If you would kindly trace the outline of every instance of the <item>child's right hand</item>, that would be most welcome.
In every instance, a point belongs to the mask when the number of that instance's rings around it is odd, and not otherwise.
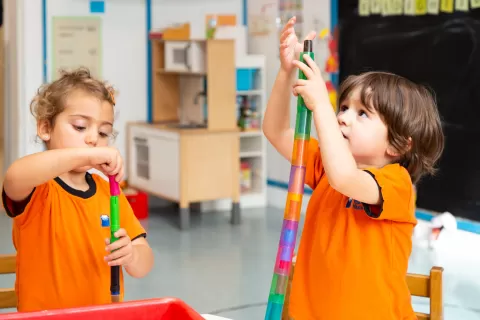
[[[295,66],[293,63],[293,61],[299,58],[299,54],[303,51],[303,43],[299,42],[294,29],[294,25],[296,21],[296,17],[292,17],[283,28],[282,33],[280,39],[280,54],[281,68],[288,73],[292,72]],[[311,31],[305,38],[304,40],[314,40],[317,32]]]
[[[94,147],[89,149],[89,155],[90,165],[103,173],[108,176],[115,176],[115,181],[119,182],[123,179],[124,173],[124,167],[123,160],[120,153],[117,148],[111,147]]]

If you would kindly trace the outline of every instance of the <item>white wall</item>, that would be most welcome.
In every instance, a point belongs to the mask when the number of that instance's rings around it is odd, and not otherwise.
[[[208,0],[204,1],[196,0],[152,0],[152,29],[158,29],[163,28],[176,23],[185,23],[190,22],[191,26],[191,38],[205,38],[205,16],[208,14],[235,14],[237,17],[237,24],[242,24],[243,14],[243,0]]]
[[[278,0],[248,0],[248,12],[249,18],[253,15],[258,15],[261,11],[262,6],[272,3],[275,4],[263,12],[268,16],[269,22],[275,31],[266,36],[255,36],[249,38],[249,48],[251,53],[265,54],[267,58],[267,91],[269,97],[280,64],[278,56],[279,38],[279,33],[284,25],[279,25],[276,20],[279,14],[278,5]],[[330,26],[330,1],[304,0],[304,9],[303,11],[304,21],[302,33],[306,35],[310,30],[314,30],[318,32],[323,28]],[[267,152],[267,171],[268,179],[281,182],[288,184],[290,169],[290,163],[280,156],[272,146],[268,143]],[[284,208],[287,194],[287,190],[280,188],[268,186],[268,201],[269,205],[280,208]],[[319,66],[323,69],[328,53],[327,43],[318,39],[314,44],[315,59]],[[295,127],[296,105],[296,98],[292,95],[290,112],[291,122],[291,126]],[[302,208],[305,209],[309,199],[309,195],[304,196]],[[312,136],[317,137],[313,122],[312,125]]]

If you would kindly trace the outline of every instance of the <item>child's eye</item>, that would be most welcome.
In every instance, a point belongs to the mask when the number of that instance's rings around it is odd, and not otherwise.
[[[78,126],[74,125],[72,126],[76,129],[74,130],[81,131],[82,131],[86,129],[86,128],[82,126]]]
[[[362,110],[362,111],[359,112],[359,116],[363,117],[363,116],[367,117],[368,116],[366,112]]]
[[[340,112],[344,112],[348,110],[348,107],[344,105],[342,105],[339,110]]]
[[[110,135],[111,134],[100,132],[100,136],[103,138],[108,138]]]

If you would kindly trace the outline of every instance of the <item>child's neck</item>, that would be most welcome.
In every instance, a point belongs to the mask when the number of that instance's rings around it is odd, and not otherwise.
[[[360,161],[356,159],[357,167],[357,168],[361,169],[372,168],[383,168],[383,167],[392,163],[394,162],[390,159],[384,158],[380,159],[374,159],[370,161]]]
[[[63,180],[67,185],[74,189],[82,191],[86,191],[90,188],[85,178],[86,173],[72,172],[67,172],[67,173],[60,175],[60,177],[59,178]]]

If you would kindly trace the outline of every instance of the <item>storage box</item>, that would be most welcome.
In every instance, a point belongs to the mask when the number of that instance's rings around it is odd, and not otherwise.
[[[126,197],[129,202],[136,217],[140,220],[148,218],[148,194],[144,192],[129,188],[124,190],[123,191]]]
[[[32,320],[82,320],[86,319],[91,320],[205,320],[202,316],[196,312],[181,300],[174,298],[164,298],[160,299],[153,299],[127,302],[97,306],[46,311],[22,313],[10,313],[1,315],[0,318],[7,320],[17,319]]]
[[[255,80],[258,70],[259,69],[242,68],[238,68],[236,71],[236,75],[237,91],[244,91],[253,90],[255,86]]]

